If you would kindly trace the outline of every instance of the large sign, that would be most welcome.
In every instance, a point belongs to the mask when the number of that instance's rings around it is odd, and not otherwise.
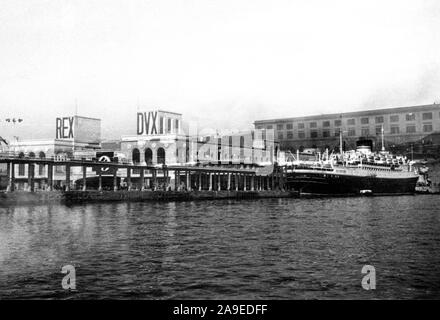
[[[95,144],[100,143],[101,137],[101,120],[99,119],[77,116],[70,117],[62,117],[56,118],[56,139],[64,139],[73,140],[80,143],[91,143]]]
[[[114,152],[96,152],[96,157],[97,161],[102,162],[117,162],[117,158],[114,157]],[[94,166],[94,170],[97,174],[106,175],[113,175],[115,171],[115,167],[113,167]]]
[[[140,135],[151,135],[158,134],[159,132],[159,128],[160,124],[159,121],[158,112],[156,111],[151,111],[149,112],[138,112],[137,115],[137,134]]]
[[[56,118],[56,139],[73,139],[74,137],[74,117],[65,117],[61,118]]]

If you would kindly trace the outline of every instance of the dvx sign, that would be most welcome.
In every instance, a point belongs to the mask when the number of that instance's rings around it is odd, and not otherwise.
[[[151,111],[149,112],[138,112],[137,115],[137,134],[140,135],[151,135],[158,134],[159,132],[159,128],[160,124],[159,121],[158,112],[156,111]]]

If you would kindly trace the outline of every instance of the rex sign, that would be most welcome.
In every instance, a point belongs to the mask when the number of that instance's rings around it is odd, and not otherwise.
[[[61,118],[56,118],[56,139],[73,139],[74,137],[74,117],[65,117]]]
[[[56,118],[56,139],[65,140],[72,140],[76,142],[83,143],[91,143],[93,144],[100,143],[101,137],[101,120],[99,119],[79,116],[73,116],[71,117],[60,117]]]

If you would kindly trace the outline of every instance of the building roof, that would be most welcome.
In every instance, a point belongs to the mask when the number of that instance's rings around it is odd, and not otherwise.
[[[432,104],[428,105],[424,105],[405,107],[397,107],[389,108],[375,109],[360,111],[339,113],[325,114],[308,116],[296,117],[283,118],[263,120],[256,120],[253,125],[262,124],[279,122],[300,121],[314,120],[327,119],[334,119],[340,117],[346,118],[348,117],[371,116],[399,113],[405,113],[427,111],[431,111],[437,107],[440,112],[440,104]]]

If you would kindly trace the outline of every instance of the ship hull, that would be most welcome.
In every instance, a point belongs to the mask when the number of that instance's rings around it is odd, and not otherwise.
[[[313,172],[291,172],[286,178],[286,184],[288,188],[298,191],[302,194],[321,195],[358,195],[362,194],[369,195],[387,195],[410,194],[414,194],[418,177],[394,178],[387,178],[367,176],[362,176],[340,175],[331,173]]]

